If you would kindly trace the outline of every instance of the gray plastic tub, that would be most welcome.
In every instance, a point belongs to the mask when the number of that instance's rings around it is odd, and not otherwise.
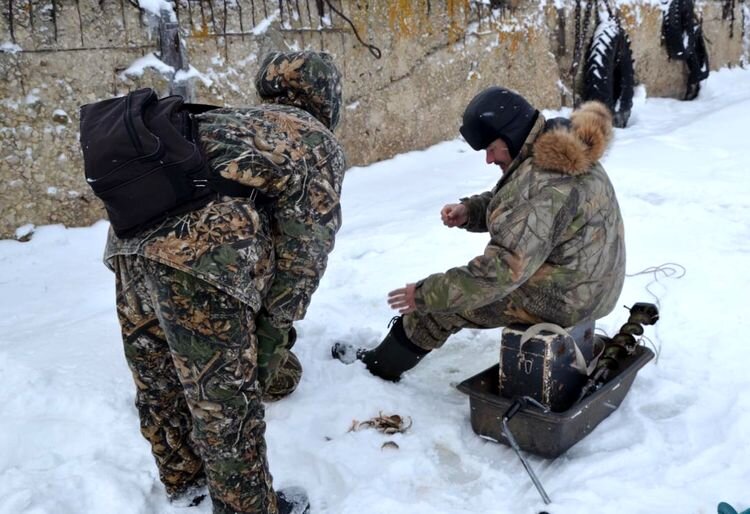
[[[522,450],[546,458],[556,458],[590,433],[597,425],[618,408],[631,386],[639,369],[654,357],[653,351],[643,346],[638,346],[634,354],[628,357],[603,386],[580,402],[564,412],[545,412],[534,407],[525,407],[509,420],[509,428]],[[499,395],[499,366],[497,364],[460,383],[457,388],[470,397],[471,422],[474,432],[483,437],[505,444],[509,444],[502,431],[502,417],[514,401]]]

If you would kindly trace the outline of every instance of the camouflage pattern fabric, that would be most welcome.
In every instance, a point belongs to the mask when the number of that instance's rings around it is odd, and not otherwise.
[[[333,131],[339,122],[341,101],[341,77],[330,54],[307,51],[279,53],[274,51],[265,57],[256,78],[255,86],[261,98],[276,103],[302,108],[310,112],[328,128]]]
[[[332,250],[341,221],[339,198],[346,165],[343,151],[335,136],[309,114],[296,108],[279,105],[266,105],[244,109],[218,109],[199,116],[199,129],[202,142],[212,169],[224,176],[255,188],[258,193],[254,198],[220,198],[201,209],[166,220],[159,226],[131,239],[121,240],[110,231],[105,256],[106,261],[117,255],[137,254],[194,275],[251,306],[256,313],[264,306],[274,326],[288,330],[294,320],[302,319],[326,266],[328,253]]]
[[[263,401],[275,401],[292,393],[296,388],[301,378],[302,370],[301,364],[295,355],[290,351],[296,339],[296,332],[292,330],[288,331],[278,329],[272,325],[263,312],[256,318],[256,334],[258,341],[258,378],[264,394]]]
[[[340,197],[345,168],[344,152],[331,133],[309,115],[293,107],[272,105],[240,111],[217,110],[201,115],[200,132],[212,168],[225,177],[256,188],[269,204],[275,261],[274,277],[263,303],[272,324],[278,328],[290,329],[292,321],[302,319],[326,266],[327,256],[333,248],[336,234],[341,224]]]
[[[569,327],[587,319],[597,319],[611,312],[621,292],[625,269],[624,229],[614,189],[598,160],[605,150],[611,135],[611,117],[606,107],[597,102],[590,102],[571,115],[571,126],[544,131],[545,120],[540,116],[517,157],[492,191],[461,200],[470,211],[466,229],[490,232],[490,241],[484,252],[466,265],[433,275],[419,282],[416,291],[417,317],[429,313],[436,318],[477,311],[491,304],[498,305],[497,323],[504,324],[504,318],[532,323],[544,321]],[[403,320],[408,335],[416,337],[413,332],[418,323],[408,316]],[[437,324],[454,326],[452,322],[441,322]]]
[[[465,328],[480,329],[488,329],[502,327],[517,323],[531,325],[542,322],[541,318],[533,317],[513,303],[512,298],[508,296],[499,301],[488,304],[473,310],[454,312],[423,312],[417,311],[403,316],[404,331],[411,342],[425,350],[433,350],[441,347],[450,336]]]
[[[341,222],[339,198],[346,165],[343,150],[331,131],[340,113],[340,75],[329,58],[309,51],[290,60],[300,72],[288,85],[305,93],[270,98],[274,104],[238,109],[222,108],[197,116],[200,140],[212,171],[256,189],[250,198],[217,197],[203,208],[172,218],[130,239],[119,239],[109,230],[104,262],[117,274],[118,306],[126,353],[138,389],[137,400],[143,435],[150,441],[162,481],[172,496],[207,479],[216,513],[275,513],[277,509],[266,459],[262,399],[273,402],[293,392],[303,372],[288,337],[293,321],[302,319],[323,274]],[[272,328],[282,337],[270,340],[259,360],[256,322]],[[319,87],[324,93],[316,96],[311,88]]]
[[[141,421],[141,432],[151,444],[161,478],[170,495],[176,495],[206,478],[214,506],[213,513],[277,513],[277,505],[266,458],[264,410],[257,378],[257,340],[254,333],[254,312],[240,301],[191,275],[138,256],[120,256],[113,260],[116,276],[117,304],[127,360],[137,387],[136,403]]]
[[[263,386],[263,394],[262,398],[264,402],[274,402],[282,399],[292,394],[299,384],[303,370],[302,366],[296,355],[292,352],[288,350],[280,351],[281,357],[278,366],[274,368],[272,373]]]

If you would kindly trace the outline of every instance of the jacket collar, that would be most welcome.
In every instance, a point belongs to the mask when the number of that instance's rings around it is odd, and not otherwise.
[[[534,143],[541,133],[543,133],[546,121],[543,115],[539,113],[536,121],[524,142],[518,155],[511,162],[507,170],[503,172],[503,175],[500,180],[497,187],[501,187],[510,177],[513,172],[526,160],[532,155]]]
[[[602,103],[594,100],[585,103],[571,114],[570,123],[550,124],[551,128],[545,130],[546,119],[540,114],[516,158],[512,161],[496,187],[498,188],[508,181],[510,177],[527,159],[531,158],[535,167],[546,170],[574,176],[588,173],[591,168],[606,152],[612,137],[612,118],[609,109]]]
[[[573,176],[581,175],[589,172],[592,167],[604,154],[607,149],[612,137],[612,120],[610,111],[604,104],[596,101],[585,103],[578,109],[571,114],[569,123],[551,124],[550,128],[537,135],[533,143],[532,157],[535,167]]]

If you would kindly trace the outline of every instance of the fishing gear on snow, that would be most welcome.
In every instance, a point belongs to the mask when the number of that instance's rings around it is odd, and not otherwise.
[[[620,368],[623,358],[634,354],[639,341],[633,336],[641,336],[644,331],[643,325],[654,325],[659,319],[658,309],[654,304],[646,303],[636,303],[629,309],[630,315],[627,321],[613,338],[605,340],[605,347],[597,363],[592,376],[583,387],[576,403],[580,401],[597,389],[605,382],[612,371]]]

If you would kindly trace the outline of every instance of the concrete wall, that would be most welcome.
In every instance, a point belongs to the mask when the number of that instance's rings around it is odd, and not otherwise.
[[[179,0],[174,8],[190,64],[200,76],[191,80],[198,102],[245,105],[257,102],[252,81],[260,57],[265,51],[292,48],[326,50],[334,55],[344,75],[345,108],[338,132],[353,164],[364,164],[456,137],[462,108],[477,91],[495,83],[518,90],[543,109],[573,104],[574,79],[569,74],[574,51],[575,1],[504,0],[496,10],[475,0],[314,0],[284,1],[281,15],[278,0]],[[0,7],[0,221],[0,237],[12,237],[17,227],[26,224],[63,223],[70,226],[86,225],[105,215],[84,181],[78,145],[78,105],[146,86],[167,94],[170,79],[151,67],[141,74],[124,72],[139,59],[158,49],[157,17],[125,0],[15,0]],[[661,11],[658,3],[638,3],[621,5],[622,24],[631,36],[638,82],[646,86],[649,96],[682,97],[687,74],[683,62],[669,62],[660,41]],[[724,3],[713,1],[696,6],[703,16],[712,69],[739,64],[743,50],[743,3],[735,6],[735,22],[722,10]],[[382,59],[377,59],[357,39],[351,26],[329,6],[349,17],[360,38],[382,50]]]

